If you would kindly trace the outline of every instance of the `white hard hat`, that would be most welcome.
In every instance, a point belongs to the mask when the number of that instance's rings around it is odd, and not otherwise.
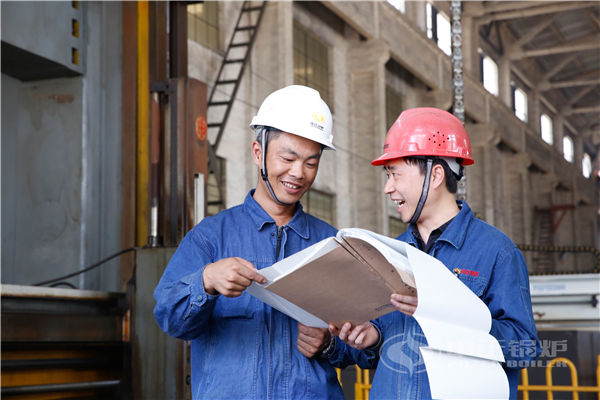
[[[275,91],[264,100],[257,113],[252,120],[250,127],[254,129],[260,126],[272,127],[282,131],[306,138],[321,144],[330,149],[335,150],[332,141],[332,116],[328,106],[321,98],[319,92],[309,87],[298,85],[291,85]]]

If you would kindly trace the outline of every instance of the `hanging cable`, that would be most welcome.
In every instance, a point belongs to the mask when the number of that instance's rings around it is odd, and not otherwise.
[[[139,249],[139,247],[131,247],[120,251],[102,260],[83,269],[73,273],[53,279],[37,283],[31,286],[41,286],[60,281],[76,276],[94,269],[111,260],[122,255],[131,251],[135,251]]]

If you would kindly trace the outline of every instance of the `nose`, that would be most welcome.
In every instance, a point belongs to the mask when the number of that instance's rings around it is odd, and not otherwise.
[[[387,179],[386,183],[384,186],[384,193],[386,194],[390,194],[394,192],[395,191],[394,184],[394,180],[392,176],[390,175]]]
[[[299,179],[303,177],[304,174],[303,163],[299,160],[291,164],[290,168],[289,173],[292,177]]]

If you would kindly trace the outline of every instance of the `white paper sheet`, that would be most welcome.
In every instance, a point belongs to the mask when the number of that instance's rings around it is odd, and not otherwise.
[[[343,238],[356,238],[366,241],[381,253],[396,270],[413,275],[418,295],[419,303],[414,316],[424,333],[429,346],[420,349],[424,358],[433,397],[447,399],[507,399],[509,391],[508,380],[500,364],[504,359],[500,345],[489,333],[491,326],[491,316],[488,308],[472,291],[451,273],[445,265],[438,260],[405,243],[358,228],[339,230],[337,238],[328,238],[269,267],[258,271],[270,281],[264,285],[253,284],[246,290],[252,295],[306,325],[327,328],[327,323],[267,289],[270,284],[309,262],[339,247],[339,242]]]
[[[504,371],[498,362],[479,358],[444,352],[422,347],[421,352],[424,359],[429,381],[431,394],[433,399],[509,399],[509,387],[508,380]]]

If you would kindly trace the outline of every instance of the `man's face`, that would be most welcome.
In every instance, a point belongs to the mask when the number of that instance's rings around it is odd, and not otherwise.
[[[412,217],[415,211],[419,201],[425,177],[421,173],[418,165],[412,165],[407,163],[402,159],[398,159],[387,162],[384,168],[387,176],[387,180],[384,189],[384,193],[388,194],[391,200],[395,202],[402,222],[408,223]]]
[[[274,139],[270,141],[267,147],[267,154],[266,163],[269,180],[275,194],[279,200],[285,203],[292,204],[298,201],[306,191],[310,188],[316,177],[321,153],[322,146],[318,143],[302,137],[284,132]]]

